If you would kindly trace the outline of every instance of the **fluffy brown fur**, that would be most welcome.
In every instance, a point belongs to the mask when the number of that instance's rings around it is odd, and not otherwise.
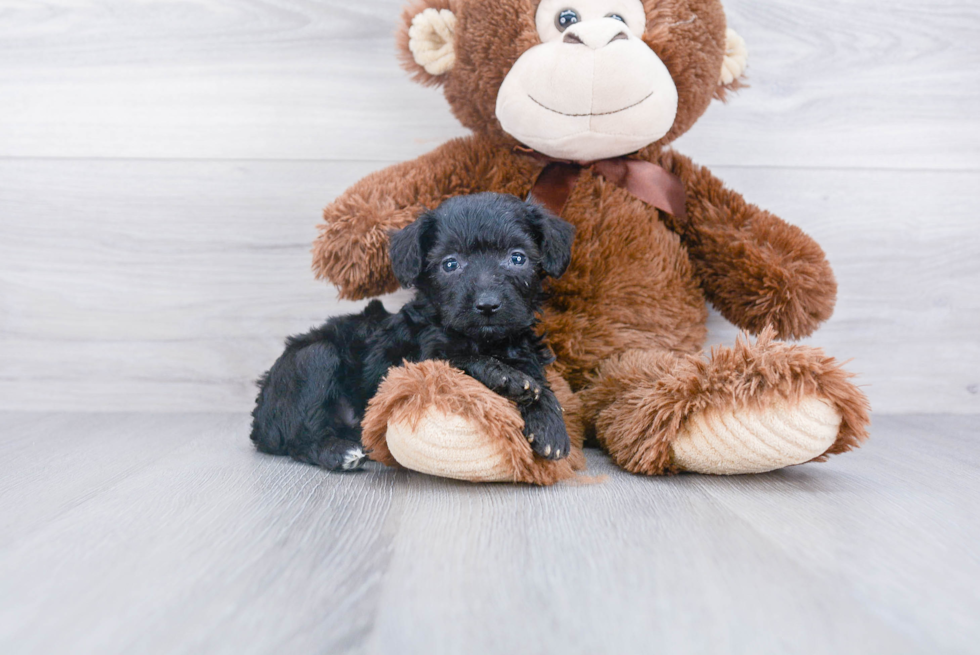
[[[389,421],[406,422],[415,427],[426,411],[433,408],[444,413],[461,416],[480,428],[488,438],[500,444],[501,451],[509,458],[513,472],[513,481],[539,485],[548,485],[575,476],[575,471],[585,469],[585,459],[582,451],[583,433],[580,420],[580,404],[559,375],[549,375],[549,383],[565,409],[566,425],[573,445],[569,457],[556,461],[535,457],[522,432],[523,424],[520,413],[513,403],[494,393],[488,393],[487,388],[472,378],[440,361],[429,360],[392,369],[369,406],[362,423],[362,444],[371,451],[370,458],[390,466],[398,466],[388,448],[385,437]]]
[[[558,360],[554,368],[585,401],[583,417],[619,464],[647,473],[669,472],[668,449],[680,423],[694,410],[710,406],[759,405],[772,398],[816,392],[837,405],[845,420],[831,454],[852,448],[866,436],[867,402],[837,365],[818,350],[771,341],[809,335],[833,313],[837,283],[821,248],[800,229],[747,202],[706,170],[666,147],[695,123],[712,100],[739,86],[719,87],[718,77],[725,46],[725,16],[718,0],[647,0],[648,29],[643,39],[665,63],[679,91],[679,113],[669,134],[632,156],[657,163],[681,178],[687,192],[687,218],[678,221],[585,170],[561,215],[578,228],[571,265],[563,277],[552,283],[542,325]],[[441,85],[454,113],[475,135],[452,141],[417,159],[374,173],[352,187],[327,208],[313,254],[316,274],[335,283],[344,298],[363,298],[394,290],[397,286],[387,261],[387,233],[451,196],[490,190],[526,197],[544,163],[516,149],[517,141],[503,132],[493,112],[498,88],[520,53],[539,42],[534,25],[534,0],[426,0],[413,2],[406,11],[398,40],[406,67],[420,82]],[[433,78],[415,64],[407,50],[407,29],[417,12],[428,6],[451,9],[457,15],[455,68],[445,76]],[[754,335],[773,328],[760,343],[713,351],[710,361],[699,356],[705,338],[706,302],[712,303],[731,322]],[[404,402],[450,404],[470,416],[497,406],[488,390],[472,386],[463,404],[456,392],[441,396],[437,387],[423,385],[429,395]],[[496,408],[484,424],[505,439],[513,427]],[[375,406],[393,412],[392,393],[401,388],[393,383],[382,388]],[[379,453],[383,453],[381,424],[375,424],[372,438]]]

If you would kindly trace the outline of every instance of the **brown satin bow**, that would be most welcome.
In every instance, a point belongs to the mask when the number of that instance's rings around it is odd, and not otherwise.
[[[518,147],[517,150],[546,163],[529,194],[528,199],[544,206],[555,214],[560,215],[584,168],[589,168],[602,177],[656,208],[682,219],[686,217],[686,193],[681,179],[659,166],[649,161],[629,159],[623,157],[580,163],[555,159],[529,149]]]

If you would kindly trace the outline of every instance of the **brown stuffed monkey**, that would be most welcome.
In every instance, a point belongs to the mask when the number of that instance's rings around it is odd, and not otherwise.
[[[363,439],[377,460],[443,476],[474,480],[508,480],[549,484],[583,466],[582,439],[594,437],[618,465],[631,472],[653,475],[682,471],[719,474],[764,472],[849,451],[866,437],[868,402],[837,363],[819,350],[776,340],[807,337],[833,313],[837,283],[821,248],[801,230],[749,203],[704,169],[668,146],[693,126],[712,101],[737,88],[746,63],[745,43],[729,28],[718,0],[423,0],[406,7],[398,39],[405,66],[421,84],[441,85],[454,114],[474,135],[452,141],[415,160],[374,173],[354,185],[327,208],[314,249],[314,271],[337,285],[343,298],[359,299],[394,291],[398,286],[387,259],[388,234],[449,197],[489,190],[537,199],[577,227],[572,263],[564,276],[551,282],[541,326],[557,358],[551,378],[576,446],[567,459],[556,462],[535,458],[521,433],[521,418],[513,405],[440,361],[405,365],[390,372],[363,422]],[[708,301],[737,326],[761,338],[704,353]]]

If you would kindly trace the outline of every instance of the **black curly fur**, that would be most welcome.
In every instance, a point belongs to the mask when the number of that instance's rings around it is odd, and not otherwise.
[[[360,467],[366,457],[360,446],[360,425],[367,404],[391,366],[428,359],[443,359],[519,405],[525,420],[525,433],[538,455],[551,458],[567,457],[570,447],[559,403],[547,384],[544,368],[554,358],[534,329],[542,297],[542,278],[561,275],[569,263],[574,227],[539,208],[511,196],[489,193],[453,198],[391,236],[390,254],[393,270],[402,285],[416,287],[415,297],[397,313],[389,314],[378,299],[370,302],[360,314],[332,318],[319,328],[287,340],[285,351],[259,382],[260,389],[253,415],[251,438],[260,451],[286,456],[331,470],[348,470]]]

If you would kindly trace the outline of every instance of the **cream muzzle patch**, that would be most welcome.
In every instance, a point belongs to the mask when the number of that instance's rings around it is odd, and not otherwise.
[[[676,117],[678,97],[671,75],[661,60],[642,40],[646,19],[641,0],[543,0],[537,8],[536,24],[542,43],[525,51],[515,63],[502,84],[497,96],[496,115],[504,130],[526,145],[551,157],[583,161],[617,157],[636,150],[659,139],[669,131]]]

